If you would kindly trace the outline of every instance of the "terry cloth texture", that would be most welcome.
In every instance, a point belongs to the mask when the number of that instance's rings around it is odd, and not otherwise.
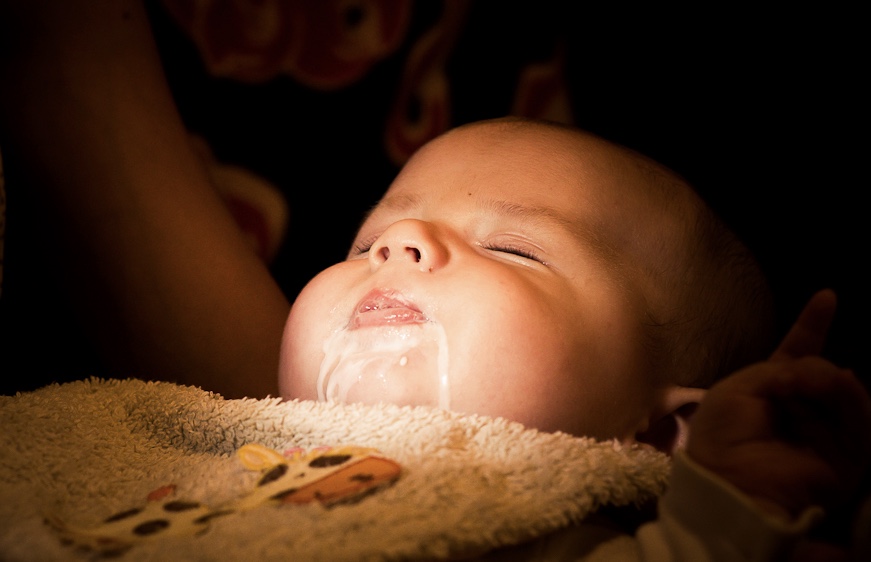
[[[139,543],[122,554],[120,560],[375,560],[440,559],[519,543],[575,523],[604,504],[625,505],[646,503],[663,492],[670,468],[668,457],[651,449],[537,431],[504,420],[422,408],[330,404],[307,401],[283,401],[277,398],[229,400],[198,388],[136,380],[89,379],[0,398],[0,559],[5,561],[78,559],[75,549],[64,545],[46,517],[78,527],[96,526],[113,514],[145,505],[149,492],[174,484],[177,498],[216,507],[250,493],[260,475],[245,468],[235,453],[243,445],[255,443],[281,451],[292,448],[312,449],[323,446],[373,447],[402,465],[402,474],[394,484],[356,502],[325,507],[317,502],[303,505],[267,505],[213,519],[202,534],[170,534]]]

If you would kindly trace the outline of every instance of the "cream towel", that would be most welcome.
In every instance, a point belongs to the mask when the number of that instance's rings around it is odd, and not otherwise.
[[[0,397],[0,559],[6,561],[79,559],[82,555],[62,543],[56,531],[44,522],[46,515],[79,527],[96,526],[112,514],[144,505],[149,492],[174,483],[177,497],[212,506],[234,501],[251,491],[259,475],[244,468],[235,452],[244,444],[257,443],[277,450],[349,445],[375,448],[402,465],[402,476],[391,486],[350,504],[269,505],[213,519],[205,533],[158,537],[127,550],[120,560],[298,560],[303,561],[440,559],[516,544],[567,526],[605,504],[625,505],[647,501],[663,492],[670,466],[667,456],[649,449],[531,430],[513,422],[430,409],[332,404],[274,399],[229,400],[201,389],[165,383],[93,379],[45,387],[33,392]]]

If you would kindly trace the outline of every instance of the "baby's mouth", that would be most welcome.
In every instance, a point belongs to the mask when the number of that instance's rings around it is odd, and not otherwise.
[[[397,292],[392,290],[375,289],[367,293],[357,305],[349,325],[349,329],[353,330],[358,328],[408,324],[421,324],[427,322],[428,318],[420,309]]]

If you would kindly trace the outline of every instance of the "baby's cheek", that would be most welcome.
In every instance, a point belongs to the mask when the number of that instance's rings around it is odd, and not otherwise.
[[[323,356],[323,351],[312,348],[314,341],[311,334],[302,329],[305,324],[304,311],[295,305],[285,326],[280,353],[278,379],[281,397],[287,399],[311,399],[316,398],[315,387],[315,380],[320,360]]]
[[[279,373],[279,391],[282,398],[287,399],[317,400],[316,383],[317,366],[313,369],[302,369],[282,363]],[[314,370],[315,376],[311,377],[306,374]]]

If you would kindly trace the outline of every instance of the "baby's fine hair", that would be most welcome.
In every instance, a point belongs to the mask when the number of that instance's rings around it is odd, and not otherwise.
[[[774,342],[774,304],[769,284],[755,256],[736,234],[698,194],[692,186],[670,170],[663,168],[658,180],[669,183],[668,189],[683,189],[691,192],[692,220],[687,223],[686,239],[689,243],[684,263],[693,269],[691,277],[681,268],[662,276],[665,291],[673,297],[673,307],[667,317],[651,319],[647,331],[658,368],[678,384],[707,388],[718,380],[749,364],[765,359],[771,352]]]

